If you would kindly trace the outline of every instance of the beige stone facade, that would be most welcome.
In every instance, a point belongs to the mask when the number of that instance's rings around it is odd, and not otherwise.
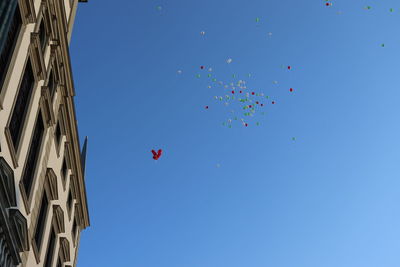
[[[0,49],[0,209],[0,267],[17,266],[42,267],[76,266],[81,231],[90,225],[85,185],[85,167],[86,141],[82,152],[79,140],[74,101],[75,90],[72,76],[69,52],[69,46],[78,0],[16,0],[16,8],[11,7],[13,0],[0,0],[10,2],[9,23],[4,46]]]

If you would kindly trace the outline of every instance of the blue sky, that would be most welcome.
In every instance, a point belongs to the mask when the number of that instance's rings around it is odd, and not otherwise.
[[[99,0],[79,5],[71,47],[80,138],[89,135],[89,145],[86,178],[91,225],[82,235],[78,266],[193,267],[321,267],[398,267],[400,263],[400,150],[399,97],[400,2],[394,0],[333,1],[333,7],[325,7],[325,1],[271,0],[236,1],[220,0],[187,1],[181,0],[111,1]],[[213,75],[226,82],[235,74],[240,78],[251,72],[251,77],[246,79],[248,86],[271,97],[277,103],[265,105],[265,116],[257,112],[248,128],[236,123],[232,128],[221,125],[230,115],[223,104],[212,99],[216,95],[225,95],[222,88],[208,88],[201,65],[213,68]],[[159,162],[153,160],[150,150],[161,148],[165,151]],[[281,66],[293,66],[290,72]],[[232,57],[231,65],[225,62]]]

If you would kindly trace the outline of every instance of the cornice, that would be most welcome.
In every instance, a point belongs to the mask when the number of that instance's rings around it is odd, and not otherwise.
[[[74,159],[73,160],[70,168],[74,168],[73,172],[77,180],[78,190],[77,194],[78,202],[81,207],[82,219],[82,229],[83,229],[90,225],[85,182],[82,167],[79,138],[77,125],[75,105],[73,98],[75,94],[72,72],[70,57],[66,32],[66,20],[61,1],[55,1],[55,10],[57,18],[57,22],[59,31],[59,44],[61,49],[63,62],[64,63],[65,77],[66,95],[64,99],[65,103],[64,103],[66,110],[66,116],[64,126],[70,130],[65,132],[70,135],[68,139],[71,143],[70,158]]]

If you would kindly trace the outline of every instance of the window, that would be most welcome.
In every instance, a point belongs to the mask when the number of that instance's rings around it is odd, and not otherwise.
[[[46,192],[43,193],[42,201],[37,222],[35,231],[34,238],[36,245],[37,249],[40,251],[43,235],[44,230],[46,221],[48,206],[49,203],[46,194]]]
[[[12,20],[8,30],[8,33],[5,38],[5,43],[0,52],[0,92],[1,92],[5,78],[13,53],[18,37],[22,24],[22,20],[18,6],[16,6]]]
[[[45,26],[44,19],[43,19],[40,25],[39,30],[39,36],[41,48],[42,52],[44,53],[46,46],[47,46],[48,38]]]
[[[77,226],[76,219],[74,219],[72,230],[72,234],[74,242],[76,240],[77,230]]]
[[[64,180],[64,182],[66,181],[67,173],[68,169],[66,161],[66,160],[65,156],[64,158],[61,171],[62,176]]]
[[[54,230],[52,227],[49,239],[49,245],[48,243],[47,253],[45,258],[44,267],[51,267],[54,255],[55,245],[56,239],[56,235]]]
[[[39,111],[34,130],[31,142],[26,161],[26,164],[22,178],[22,182],[25,190],[26,196],[29,197],[33,182],[37,163],[39,159],[39,154],[43,137],[44,129],[43,119],[42,118],[41,111]]]
[[[10,133],[14,148],[17,152],[21,133],[25,119],[29,104],[33,91],[35,81],[31,63],[30,59],[28,59],[20,86],[18,93],[16,102],[14,107],[9,126]]]
[[[70,190],[68,195],[67,204],[69,211],[70,214],[72,209],[72,205],[73,199],[71,189]]]
[[[56,127],[55,131],[55,135],[58,146],[60,145],[62,135],[61,130],[60,120],[59,120]]]
[[[53,71],[51,71],[49,76],[48,85],[47,85],[49,89],[50,93],[50,96],[52,100],[56,89],[56,83],[54,77]]]

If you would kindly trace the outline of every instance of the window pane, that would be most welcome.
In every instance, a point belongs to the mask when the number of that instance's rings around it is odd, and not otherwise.
[[[39,111],[34,130],[29,150],[26,161],[26,165],[24,171],[22,179],[26,195],[29,197],[31,188],[34,180],[34,176],[39,156],[40,149],[42,141],[44,130],[44,126],[42,116],[40,111]]]
[[[20,86],[18,93],[17,98],[12,115],[9,127],[11,135],[15,150],[18,150],[20,136],[23,126],[30,100],[33,91],[34,83],[34,77],[31,63],[30,59],[28,59]]]
[[[3,19],[7,19],[6,17],[2,17],[2,21],[0,21],[2,31],[5,30],[6,34],[4,37],[4,40],[0,40],[1,41],[0,48],[0,93],[2,88],[9,64],[11,60],[18,36],[20,30],[22,25],[22,21],[18,6],[14,6],[14,11],[13,18],[10,24],[8,29],[2,29],[6,25],[6,21],[3,21]]]
[[[52,265],[54,251],[55,245],[56,237],[53,227],[51,230],[49,242],[47,250],[47,252],[44,264],[43,266],[46,267],[51,267]]]
[[[43,194],[41,206],[37,222],[34,238],[35,240],[36,246],[40,251],[43,236],[43,232],[46,220],[48,207],[48,201],[45,191]]]

